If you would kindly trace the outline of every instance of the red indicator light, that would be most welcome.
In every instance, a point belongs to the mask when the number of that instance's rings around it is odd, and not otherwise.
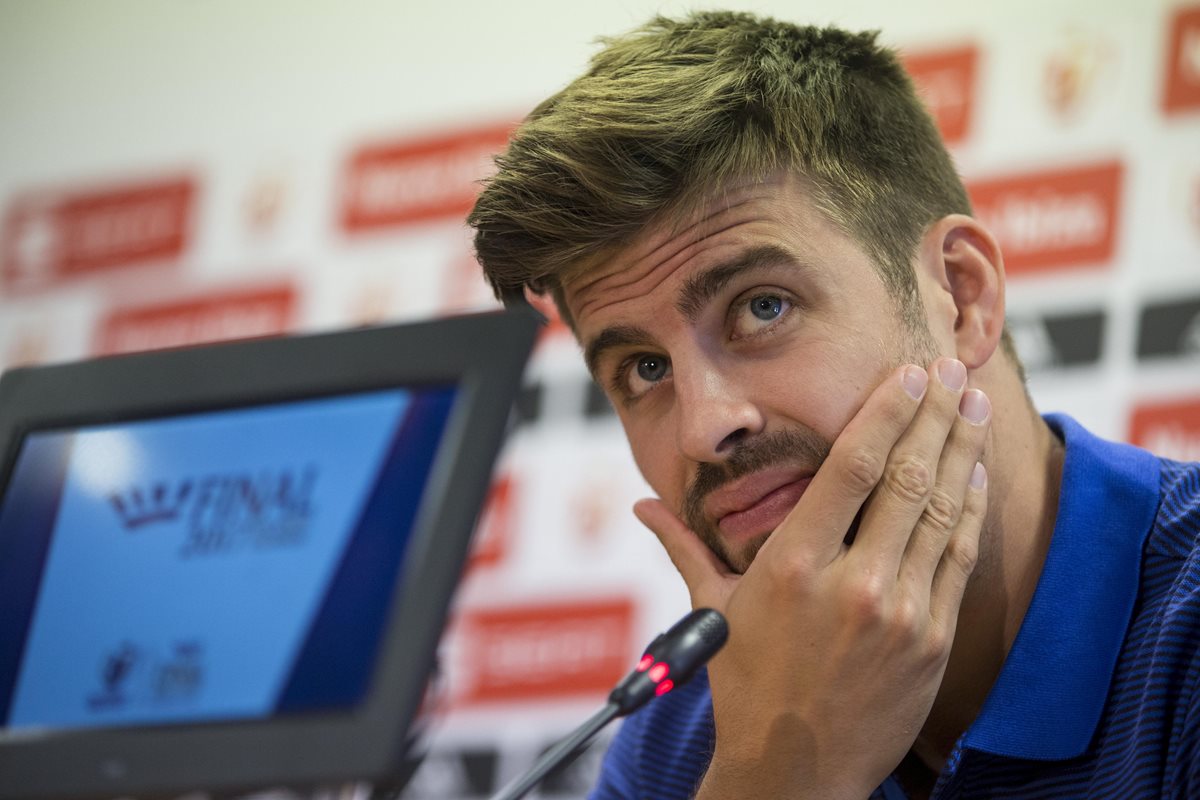
[[[642,657],[636,668],[636,671],[641,672],[645,672],[654,663],[653,655],[647,654]]]
[[[659,662],[650,669],[648,674],[651,680],[659,684],[667,675],[669,671],[669,666],[663,662]]]
[[[674,686],[674,682],[668,679],[659,683],[656,688],[656,696],[661,696],[672,690]]]

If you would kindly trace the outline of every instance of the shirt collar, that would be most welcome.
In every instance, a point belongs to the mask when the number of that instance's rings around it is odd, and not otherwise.
[[[1138,593],[1142,548],[1156,516],[1159,502],[1160,467],[1156,457],[1132,446],[1102,441],[1065,415],[1049,415],[1044,419],[1066,444],[1057,520],[1042,573],[1020,630],[980,714],[963,737],[962,746],[1007,757],[1046,760],[1076,757],[1087,749],[1106,702],[1108,688]]]

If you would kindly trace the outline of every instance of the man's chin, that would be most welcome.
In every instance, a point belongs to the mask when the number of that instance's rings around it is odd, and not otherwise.
[[[716,553],[735,574],[743,574],[747,571],[757,556],[760,550],[770,537],[773,532],[765,532],[754,537],[747,542],[741,544],[735,553],[730,554],[724,546]]]

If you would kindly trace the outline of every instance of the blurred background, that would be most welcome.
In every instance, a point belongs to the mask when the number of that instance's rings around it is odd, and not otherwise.
[[[463,217],[505,136],[531,107],[584,69],[597,36],[624,32],[657,12],[678,13],[695,5],[624,0],[603,3],[219,0],[0,0],[0,368],[217,340],[375,324],[496,307],[473,259]],[[803,22],[881,29],[883,41],[900,49],[957,159],[981,217],[996,231],[1007,260],[1010,322],[1040,409],[1066,411],[1105,437],[1134,441],[1174,458],[1200,459],[1200,3],[1177,0],[1009,0],[1003,3],[763,0],[725,4]],[[569,332],[550,326],[529,367],[519,407],[520,425],[505,450],[442,653],[442,668],[423,746],[428,753],[405,798],[486,798],[595,708],[649,639],[687,609],[686,593],[668,561],[628,509],[645,490],[610,407],[591,384]],[[602,747],[594,749],[543,787],[543,798],[580,798],[591,781]]]

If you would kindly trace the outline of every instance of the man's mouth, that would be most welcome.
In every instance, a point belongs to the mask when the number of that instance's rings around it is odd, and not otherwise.
[[[723,538],[732,543],[745,542],[777,528],[800,499],[811,481],[811,474],[797,473],[794,468],[786,470],[774,469],[749,475],[714,493],[709,499],[710,519],[715,519]]]

